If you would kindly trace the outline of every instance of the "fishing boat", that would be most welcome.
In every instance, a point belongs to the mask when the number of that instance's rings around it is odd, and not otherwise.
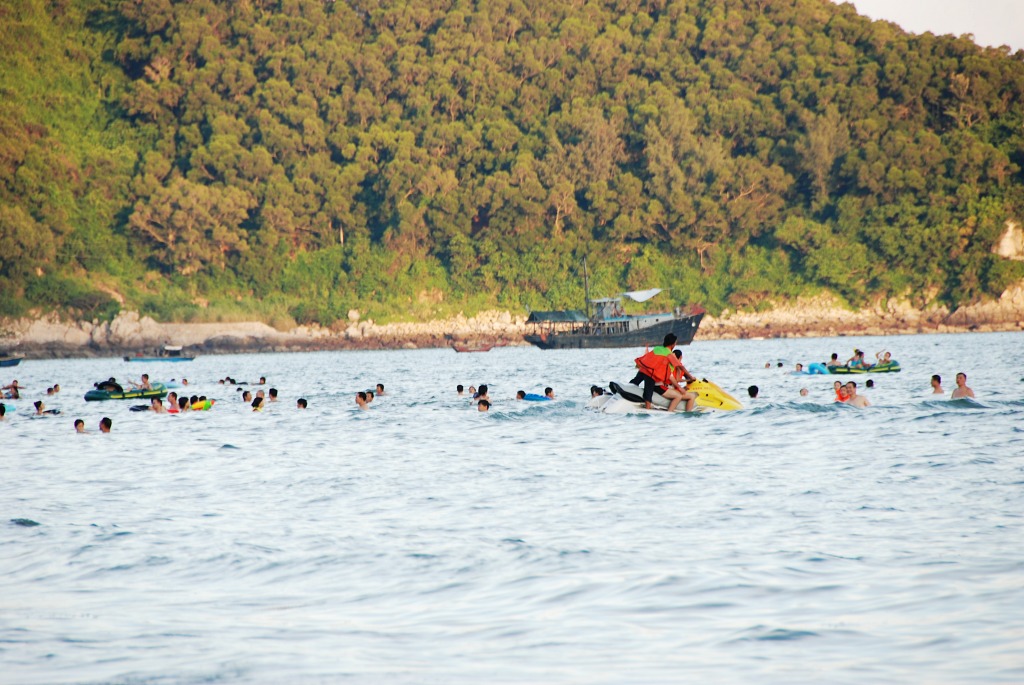
[[[23,356],[9,355],[0,355],[0,367],[13,367],[18,365],[24,358]]]
[[[178,346],[164,345],[157,356],[143,356],[143,353],[138,353],[134,356],[125,356],[123,361],[130,362],[183,362],[192,361],[197,357],[184,355],[182,346]]]
[[[623,293],[619,296],[590,300],[586,264],[584,260],[585,310],[534,311],[530,314],[526,323],[533,328],[524,337],[525,341],[542,349],[572,349],[641,347],[661,344],[668,332],[676,335],[678,345],[688,345],[694,339],[706,310],[698,306],[687,309],[677,307],[671,311],[651,314],[635,315],[626,314],[622,305],[623,297],[638,302],[644,302],[664,291],[658,288]]]

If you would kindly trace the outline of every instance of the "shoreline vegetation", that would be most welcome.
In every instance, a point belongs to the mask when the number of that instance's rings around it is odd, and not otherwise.
[[[358,312],[351,311],[348,320],[328,327],[302,325],[283,331],[261,322],[193,323],[160,323],[131,311],[123,311],[110,322],[66,322],[54,316],[0,322],[0,348],[33,359],[94,357],[151,354],[165,344],[182,345],[192,354],[441,348],[456,342],[488,343],[497,346],[526,344],[522,337],[528,328],[525,316],[491,309],[470,317],[461,315],[433,321],[378,324],[370,320],[360,320]],[[1024,331],[1024,281],[1004,292],[999,299],[960,307],[952,311],[944,307],[917,308],[905,302],[893,300],[855,311],[843,307],[836,298],[826,295],[798,299],[761,312],[724,310],[719,317],[705,315],[694,344],[709,340],[775,338],[900,335],[904,334]]]
[[[1024,275],[1024,51],[977,46],[968,36],[913,35],[828,0],[648,2],[527,0],[509,3],[431,3],[418,0],[237,2],[15,0],[0,21],[0,228],[0,320],[36,319],[52,311],[72,321],[111,321],[127,310],[162,321],[266,321],[278,332],[307,325],[292,337],[317,345],[420,344],[413,333],[351,329],[350,309],[379,322],[422,321],[490,310],[518,312],[572,308],[583,300],[582,259],[594,295],[660,287],[711,312],[759,310],[833,292],[845,308],[834,322],[773,323],[763,314],[729,317],[720,331],[709,322],[702,335],[773,335],[780,327],[844,331],[883,301],[908,299],[921,309],[940,302],[952,309],[998,296]],[[91,325],[64,331],[71,349],[107,344]],[[425,323],[423,344],[441,344],[449,331]],[[878,328],[916,330],[917,324],[882,318]],[[237,337],[274,338],[275,332],[241,329]]]

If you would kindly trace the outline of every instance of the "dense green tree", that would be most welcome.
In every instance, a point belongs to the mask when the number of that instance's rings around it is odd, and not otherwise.
[[[0,314],[60,305],[58,291],[80,311],[108,312],[94,294],[117,289],[134,305],[164,316],[196,315],[194,302],[328,323],[355,307],[374,317],[430,316],[466,306],[547,307],[579,305],[579,258],[589,254],[599,288],[670,286],[675,301],[699,300],[711,307],[744,306],[827,287],[855,304],[883,294],[958,302],[996,294],[1024,270],[990,252],[1007,219],[1020,219],[1024,190],[1024,54],[978,47],[966,38],[909,35],[826,0],[579,0],[372,0],[13,0],[0,13]]]

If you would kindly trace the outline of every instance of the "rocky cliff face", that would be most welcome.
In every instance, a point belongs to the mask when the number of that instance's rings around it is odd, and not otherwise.
[[[53,317],[34,320],[25,319],[0,323],[0,348],[37,358],[56,357],[108,356],[157,352],[164,344],[183,345],[190,354],[348,349],[413,349],[423,347],[445,347],[453,341],[502,345],[521,345],[527,329],[524,317],[500,311],[487,311],[470,318],[461,315],[441,321],[379,325],[370,320],[362,321],[354,310],[347,319],[331,328],[304,325],[283,333],[263,323],[160,323],[134,312],[123,312],[110,323],[62,322]],[[890,300],[874,308],[853,311],[843,308],[834,297],[822,296],[778,304],[768,312],[724,312],[718,317],[705,316],[696,340],[784,337],[824,337],[848,335],[881,335],[931,332],[1012,331],[1024,330],[1024,281],[1005,291],[998,300],[963,307],[951,312],[943,306],[919,310],[902,301]]]
[[[489,311],[468,319],[461,315],[447,320],[419,323],[375,324],[372,320],[360,321],[355,315],[344,325],[329,329],[317,326],[301,326],[284,333],[259,322],[223,323],[160,323],[131,311],[121,312],[112,322],[63,322],[55,317],[9,321],[0,326],[0,348],[10,348],[32,357],[66,357],[147,354],[155,353],[165,344],[184,346],[189,353],[225,353],[247,351],[296,351],[322,349],[390,349],[446,346],[452,341],[488,342],[494,344],[523,344],[522,336],[525,331],[525,317],[514,317],[507,312]]]
[[[761,337],[823,337],[857,335],[888,335],[895,334],[1012,331],[1024,330],[1024,283],[1005,291],[999,300],[961,307],[954,311],[942,306],[919,309],[904,301],[891,299],[873,308],[851,311],[842,307],[834,297],[804,298],[777,306],[770,311],[762,313],[724,311],[721,317],[704,317],[699,334],[700,339],[750,338]]]

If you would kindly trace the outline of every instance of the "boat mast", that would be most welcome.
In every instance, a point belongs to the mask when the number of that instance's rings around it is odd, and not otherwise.
[[[589,321],[590,318],[590,308],[589,285],[586,256],[583,260],[585,291],[585,306],[586,316]]]

